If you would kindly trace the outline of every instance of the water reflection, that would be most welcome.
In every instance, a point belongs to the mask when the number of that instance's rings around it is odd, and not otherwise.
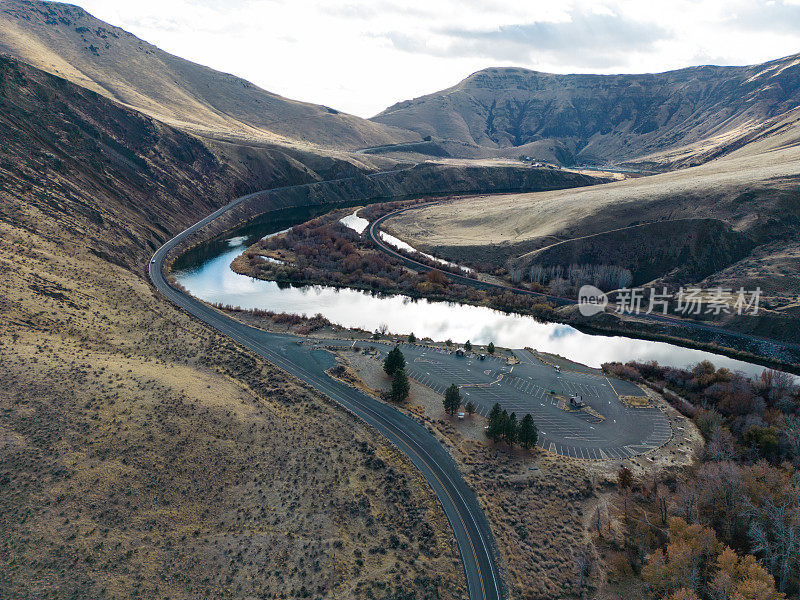
[[[358,216],[358,209],[352,213],[342,218],[339,222],[360,234],[363,233],[369,224],[367,219]]]
[[[383,241],[397,249],[406,251],[412,253],[417,253],[437,263],[460,269],[466,272],[472,272],[472,269],[434,256],[420,251],[416,249],[407,243],[394,236],[383,231],[379,231],[379,235]]]
[[[484,344],[490,341],[502,346],[516,348],[529,347],[561,355],[576,361],[596,367],[605,361],[655,360],[662,364],[686,367],[708,358],[716,365],[756,375],[760,374],[763,367],[723,356],[664,343],[621,337],[610,337],[585,334],[567,325],[537,322],[531,317],[504,313],[487,308],[423,300],[415,300],[401,296],[382,296],[354,290],[318,286],[292,287],[239,275],[230,270],[229,265],[241,252],[246,241],[238,244],[238,238],[223,239],[217,255],[175,273],[178,281],[195,296],[204,300],[237,306],[309,315],[321,313],[333,322],[349,327],[358,327],[372,331],[385,324],[391,332],[406,334],[413,331],[418,338],[428,336],[439,341],[450,339],[459,344],[471,339],[472,343]]]

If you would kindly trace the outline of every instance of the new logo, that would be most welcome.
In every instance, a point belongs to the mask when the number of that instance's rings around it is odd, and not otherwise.
[[[591,285],[584,285],[579,289],[578,302],[579,310],[582,315],[588,317],[593,316],[604,311],[608,304],[608,297],[603,291],[596,287]]]

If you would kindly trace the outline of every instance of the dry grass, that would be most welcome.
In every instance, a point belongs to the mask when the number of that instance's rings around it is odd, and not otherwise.
[[[331,149],[354,148],[420,139],[417,134],[366,120],[317,105],[291,100],[266,91],[244,80],[182,59],[167,53],[119,28],[100,21],[77,7],[46,2],[22,3],[4,0],[0,4],[0,46],[5,52],[41,69],[60,76],[179,128],[208,137],[264,144],[279,144],[308,149],[322,144]]]
[[[404,457],[371,430],[271,366],[197,324],[155,296],[137,276],[80,251],[74,252],[1,223],[0,394],[1,509],[5,517],[0,525],[0,589],[4,597],[280,597],[388,597],[400,592],[419,597],[459,597],[465,589],[458,554],[447,521],[429,488]]]
[[[623,465],[639,476],[689,464],[702,441],[695,428],[651,390],[647,391],[650,401],[662,406],[678,434],[668,444],[647,456],[623,461],[574,461],[539,450],[531,452],[490,443],[484,436],[485,419],[477,414],[460,421],[444,415],[441,395],[412,380],[409,399],[399,407],[427,425],[429,429],[448,448],[484,507],[496,540],[504,579],[509,586],[511,599],[560,599],[574,597],[605,586],[608,572],[613,566],[605,562],[593,571],[587,589],[579,590],[575,558],[586,546],[596,555],[591,535],[594,524],[591,517],[598,506],[607,506],[609,499],[608,486],[613,485],[617,470]],[[362,389],[371,390],[377,395],[389,389],[391,380],[383,373],[380,361],[361,353],[341,351],[339,357],[359,379]]]
[[[737,199],[738,195],[750,187],[800,173],[800,148],[791,148],[770,153],[717,160],[702,166],[663,174],[577,189],[498,196],[476,196],[401,214],[386,223],[387,231],[400,235],[416,247],[423,249],[500,244],[512,245],[525,243],[544,245],[565,239],[602,232],[639,223],[684,217],[710,217],[728,220],[739,230],[750,229],[759,213],[740,204],[745,199],[750,207],[759,206],[761,214],[780,207],[772,197]]]
[[[0,60],[0,147],[0,376],[0,598],[335,598],[462,597],[463,576],[451,530],[434,495],[409,462],[376,433],[294,379],[198,323],[163,300],[142,278],[150,255],[162,241],[250,186],[267,187],[311,176],[302,165],[258,149],[227,149],[247,155],[247,162],[220,159],[200,141],[88,92],[9,59]]]

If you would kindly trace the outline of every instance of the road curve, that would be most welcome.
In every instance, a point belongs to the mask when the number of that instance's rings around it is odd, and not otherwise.
[[[800,349],[800,344],[789,342],[779,342],[747,333],[734,331],[714,326],[660,314],[648,314],[643,313],[635,315],[638,319],[701,330],[758,343],[764,343],[776,346],[788,346]],[[435,201],[399,209],[382,216],[370,223],[366,231],[370,239],[382,252],[400,259],[408,266],[417,271],[425,272],[436,268],[413,259],[397,251],[380,238],[380,226],[389,219],[402,213],[440,204],[444,201]],[[524,289],[505,284],[487,282],[448,271],[444,271],[447,277],[460,283],[477,289],[510,291],[519,294],[541,298],[552,302],[558,306],[577,305],[578,301],[574,299]],[[619,315],[625,315],[613,307],[608,310]],[[620,335],[634,336],[632,331]],[[572,239],[559,242],[564,243]]]
[[[270,333],[244,325],[172,286],[163,274],[164,261],[170,250],[201,228],[254,194],[237,199],[175,236],[155,252],[149,265],[149,276],[156,289],[177,306],[326,395],[382,434],[410,459],[429,484],[439,500],[452,527],[461,555],[470,600],[499,600],[504,597],[504,589],[496,565],[493,539],[487,519],[474,493],[465,482],[447,451],[420,423],[392,408],[327,376],[324,371],[335,363],[329,353],[310,349],[297,343],[300,337]]]

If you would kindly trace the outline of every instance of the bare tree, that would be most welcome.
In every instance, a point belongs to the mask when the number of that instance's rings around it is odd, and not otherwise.
[[[796,466],[800,466],[800,418],[796,415],[786,415],[787,426],[784,432],[784,441],[789,451],[795,458],[795,462]]]
[[[511,258],[507,261],[506,265],[510,278],[513,283],[518,283],[522,280],[523,274],[523,269],[516,259]]]
[[[788,498],[776,502],[771,498],[765,498],[761,506],[756,506],[748,500],[748,514],[752,520],[748,531],[754,554],[760,555],[771,574],[776,578],[779,591],[785,592],[793,574],[800,568],[800,508],[796,494],[789,494]]]
[[[591,548],[587,546],[583,546],[581,550],[574,559],[579,578],[578,587],[582,588],[587,578],[591,575],[595,561]]]
[[[699,503],[699,493],[694,478],[683,483],[679,486],[677,491],[678,503],[678,510],[683,520],[690,524],[695,522]]]
[[[669,496],[670,497],[668,489],[662,484],[657,484],[655,492],[655,502],[659,512],[662,526],[667,526]]]
[[[741,468],[732,462],[722,462],[720,463],[707,463],[699,470],[698,475],[702,485],[702,502],[718,525],[718,530],[724,534],[728,543],[732,543],[740,529],[740,519],[742,515],[742,505],[744,497],[744,491]]]
[[[729,461],[735,458],[735,450],[732,436],[729,430],[715,425],[711,432],[709,441],[706,446],[705,451],[705,459],[716,462]]]

